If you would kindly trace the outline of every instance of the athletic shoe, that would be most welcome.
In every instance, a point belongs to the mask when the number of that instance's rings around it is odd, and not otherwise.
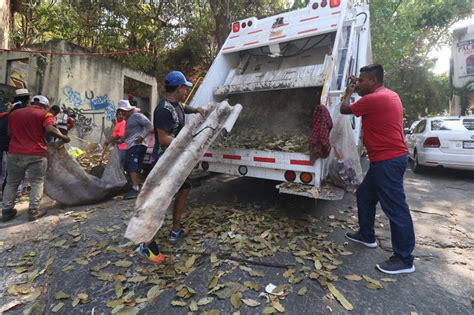
[[[378,264],[376,264],[376,268],[382,272],[389,274],[414,273],[415,269],[415,268],[413,264],[407,264],[404,262],[399,258],[395,256],[392,256],[386,261],[382,263]]]
[[[161,264],[165,262],[166,256],[161,253],[158,254],[154,254],[145,244],[146,243],[141,243],[137,250],[136,250],[139,255],[144,258],[154,263]]]
[[[171,230],[173,231],[170,232],[169,241],[172,242],[176,242],[186,236],[189,232],[189,228],[184,226],[183,224],[180,224],[180,227],[178,231]]]
[[[364,245],[370,248],[375,248],[377,247],[377,243],[376,241],[372,242],[369,241],[364,238],[360,233],[360,232],[351,233],[347,232],[345,235],[346,238],[354,242],[356,242]]]
[[[123,199],[127,200],[132,199],[138,198],[137,197],[139,193],[140,192],[133,189],[132,189],[127,192],[123,194]]]
[[[17,212],[17,210],[15,209],[3,209],[2,212],[2,222],[7,222],[11,220],[16,216]]]

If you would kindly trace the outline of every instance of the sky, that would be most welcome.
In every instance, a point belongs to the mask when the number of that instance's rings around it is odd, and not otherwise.
[[[451,46],[444,46],[440,48],[440,49],[432,51],[429,56],[434,57],[438,59],[435,67],[433,71],[433,72],[437,74],[448,73],[449,71],[449,60],[451,56]],[[470,24],[474,24],[474,17],[471,17],[471,18],[461,21],[453,25],[452,29],[459,27],[465,26]]]

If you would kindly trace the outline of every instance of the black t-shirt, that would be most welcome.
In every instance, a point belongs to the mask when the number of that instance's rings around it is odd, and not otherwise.
[[[154,111],[153,123],[154,127],[155,139],[155,145],[154,152],[157,157],[161,156],[166,148],[159,145],[159,138],[156,129],[161,129],[169,133],[172,137],[176,137],[184,126],[185,122],[185,115],[183,106],[178,102],[172,102],[162,97]]]

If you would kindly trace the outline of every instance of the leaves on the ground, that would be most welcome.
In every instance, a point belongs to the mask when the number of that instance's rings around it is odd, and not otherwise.
[[[242,303],[241,298],[242,300],[242,293],[240,292],[235,292],[231,295],[230,300],[231,303],[234,308],[239,309]]]
[[[50,310],[54,313],[58,312],[59,311],[63,308],[64,304],[64,302],[63,304],[62,302],[57,304]]]
[[[332,283],[328,283],[327,286],[329,290],[333,295],[341,304],[345,309],[350,311],[353,310],[353,306],[344,296]]]
[[[147,295],[148,302],[151,303],[160,295],[163,291],[159,285],[156,285],[154,286],[148,290]]]
[[[214,264],[218,262],[219,261],[216,254],[215,253],[211,253],[210,258],[211,265],[212,264]]]
[[[216,276],[212,276],[209,281],[207,287],[207,288],[211,290],[212,289],[217,285],[218,281],[218,277]]]
[[[387,277],[379,279],[384,282],[389,282],[394,283],[398,281],[398,280],[394,278],[390,278]]]
[[[262,310],[262,314],[273,314],[277,312],[277,310],[273,307],[265,307],[263,311]]]
[[[75,270],[75,267],[72,265],[70,265],[65,267],[61,270],[64,272],[69,272]]]
[[[190,257],[186,260],[185,265],[187,268],[191,268],[194,264],[196,260],[197,257],[198,256],[194,255]]]
[[[315,260],[314,262],[314,266],[316,270],[320,270],[322,269],[322,265],[320,260]]]
[[[187,303],[183,301],[179,301],[173,300],[172,302],[171,300],[171,304],[172,306],[183,307],[187,305]]]
[[[264,272],[255,270],[251,268],[244,266],[240,266],[239,268],[244,271],[248,272],[249,275],[253,277],[263,277],[265,276]]]
[[[196,301],[192,301],[189,306],[189,308],[190,312],[194,312],[198,311],[198,303]]]
[[[33,293],[29,295],[24,298],[24,301],[29,302],[36,300],[41,294],[41,292],[36,292],[34,293]]]
[[[347,275],[343,277],[346,279],[352,281],[359,281],[363,279],[361,276],[354,274],[350,274],[352,275]]]
[[[119,298],[123,295],[124,289],[121,281],[116,281],[115,284],[115,293],[117,298]]]
[[[303,287],[299,289],[297,293],[297,294],[301,296],[305,295],[308,291],[307,287]]]
[[[215,299],[211,297],[203,297],[205,298],[201,298],[197,303],[198,306],[202,306],[206,305],[210,303]]]
[[[65,299],[69,299],[70,297],[70,295],[62,291],[60,291],[55,294],[55,299],[58,300]]]
[[[146,276],[138,276],[130,278],[129,279],[128,277],[127,282],[135,283],[139,283],[144,281],[147,280],[148,277]]]
[[[361,276],[368,282],[366,286],[367,287],[371,289],[379,289],[383,288],[382,283],[381,285],[380,281],[374,279],[366,275]]]
[[[273,299],[271,303],[274,309],[275,308],[278,312],[283,313],[285,312],[285,308],[284,307],[278,299]]]
[[[244,285],[248,288],[258,292],[261,291],[262,287],[261,285],[255,282],[251,281],[244,281]]]
[[[127,268],[131,266],[133,262],[125,260],[120,260],[122,261],[118,261],[113,264],[118,267],[123,267]]]
[[[242,302],[248,306],[252,307],[256,307],[262,304],[259,303],[259,302],[253,299],[242,299]]]
[[[186,299],[191,297],[195,295],[196,293],[196,291],[190,287],[185,285],[181,285],[176,288],[176,296]]]

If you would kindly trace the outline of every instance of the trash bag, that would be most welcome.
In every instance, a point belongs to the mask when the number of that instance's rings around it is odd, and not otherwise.
[[[67,206],[73,206],[90,204],[99,202],[110,198],[121,191],[127,185],[127,180],[124,174],[120,161],[118,149],[114,148],[111,154],[107,165],[105,168],[102,178],[95,177],[87,173],[74,158],[70,156],[64,146],[59,142],[48,144],[48,164],[45,182],[45,193],[51,198]]]
[[[349,192],[354,193],[362,181],[363,177],[357,145],[356,145],[353,131],[349,116],[340,114],[339,106],[333,110],[336,112],[333,118],[334,122],[334,126],[330,135],[330,142],[332,149],[329,158],[329,165],[328,170],[330,179],[333,183]]]

